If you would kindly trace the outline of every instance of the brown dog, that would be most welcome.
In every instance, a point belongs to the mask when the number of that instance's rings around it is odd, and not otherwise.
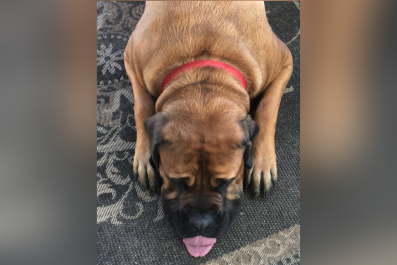
[[[243,199],[243,182],[250,186],[255,196],[268,193],[277,181],[277,171],[274,138],[278,111],[281,98],[292,73],[293,64],[290,50],[272,31],[268,23],[263,2],[146,2],[145,10],[132,35],[125,50],[125,66],[133,87],[137,136],[133,169],[139,183],[154,190],[161,186],[161,191],[164,209],[167,218],[178,234],[185,238],[215,238],[221,236],[238,213]],[[192,255],[202,256],[204,251],[187,247]],[[249,106],[254,99],[259,102],[254,109]],[[211,62],[199,67],[197,61]],[[193,68],[185,68],[188,63],[196,64]],[[226,67],[216,67],[219,62]]]

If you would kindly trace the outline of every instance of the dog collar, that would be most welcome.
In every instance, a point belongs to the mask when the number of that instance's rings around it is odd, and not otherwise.
[[[187,71],[193,69],[209,66],[223,69],[230,73],[239,80],[246,90],[247,90],[247,82],[245,78],[241,72],[232,66],[223,62],[214,60],[197,60],[199,61],[195,61],[184,64],[176,68],[169,73],[164,79],[161,85],[161,92],[163,92],[165,86],[179,74],[182,72]]]

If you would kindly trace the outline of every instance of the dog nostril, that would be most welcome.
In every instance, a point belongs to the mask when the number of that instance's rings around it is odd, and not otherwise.
[[[193,216],[189,218],[189,224],[192,228],[197,229],[201,231],[205,230],[208,227],[212,224],[212,217],[208,214],[194,214]]]

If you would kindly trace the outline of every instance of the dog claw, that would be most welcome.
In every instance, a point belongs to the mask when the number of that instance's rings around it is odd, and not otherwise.
[[[266,198],[270,196],[271,196],[272,190],[275,189],[278,184],[276,179],[278,174],[274,174],[270,172],[266,173],[265,172],[267,171],[262,171],[261,173],[260,171],[260,176],[252,176],[253,180],[250,182],[244,180],[243,184],[244,188],[249,187],[250,187],[251,193],[256,198],[260,196],[262,196]]]
[[[150,190],[150,185],[148,177],[148,173],[146,171],[145,176],[145,190]]]
[[[250,186],[251,182],[251,180],[244,180],[243,184],[244,186],[244,188],[248,188]]]
[[[245,178],[243,181],[243,187],[246,188],[247,188],[249,184],[247,180]]]
[[[258,192],[262,194],[264,193],[266,189],[264,179],[264,172],[261,172],[260,185],[260,192]]]
[[[138,173],[137,172],[133,172],[132,176],[134,181],[137,181],[138,179]]]
[[[151,187],[150,185],[150,189],[156,193],[159,193],[160,191],[160,186],[158,182],[157,184],[157,180]]]
[[[274,189],[277,185],[277,180],[272,180],[273,185]]]

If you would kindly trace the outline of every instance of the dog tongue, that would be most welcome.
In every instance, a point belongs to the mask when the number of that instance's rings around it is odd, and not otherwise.
[[[209,252],[216,241],[216,238],[209,238],[201,236],[195,236],[197,237],[188,238],[184,238],[183,241],[186,246],[188,251],[192,256],[197,257],[202,257],[206,255]]]

